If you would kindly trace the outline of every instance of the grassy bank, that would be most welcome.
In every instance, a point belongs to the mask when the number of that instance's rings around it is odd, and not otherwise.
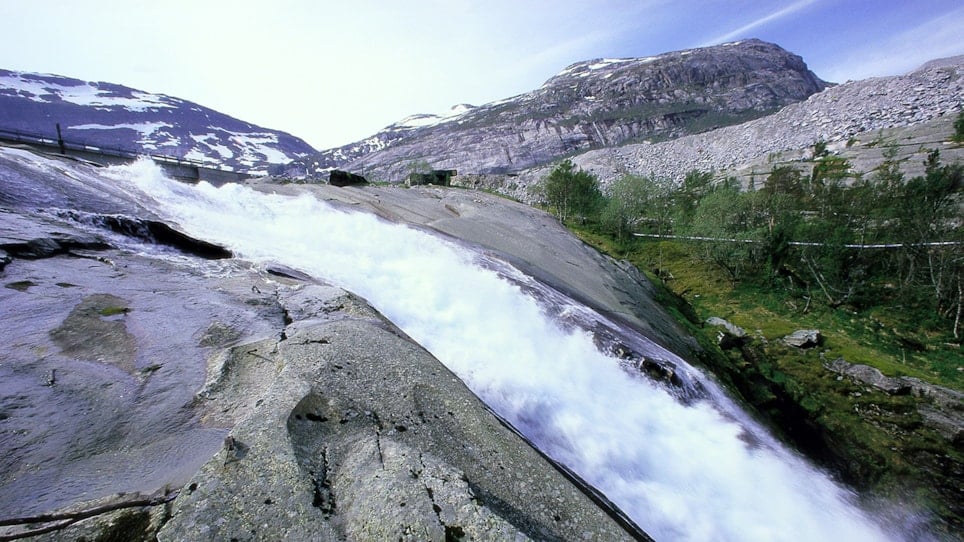
[[[631,239],[621,242],[592,230],[574,227],[575,233],[587,243],[616,258],[629,260],[662,289],[662,302],[708,351],[698,362],[715,374],[779,435],[848,484],[871,496],[932,512],[939,530],[949,533],[964,529],[961,500],[964,460],[960,439],[946,436],[925,422],[922,412],[935,408],[931,399],[910,394],[891,394],[826,369],[825,364],[838,358],[876,368],[888,376],[907,376],[956,390],[964,389],[960,345],[947,342],[947,335],[930,330],[918,312],[884,305],[864,307],[859,312],[847,307],[831,308],[795,295],[790,290],[749,283],[732,283],[718,267],[694,257],[694,247],[690,242]],[[716,344],[718,329],[702,324],[711,316],[721,317],[745,329],[753,339],[742,347],[723,350]],[[780,339],[797,329],[819,329],[825,340],[819,347],[804,350],[786,346]]]

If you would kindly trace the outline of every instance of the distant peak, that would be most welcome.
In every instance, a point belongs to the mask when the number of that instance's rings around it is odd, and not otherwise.
[[[741,40],[733,41],[720,44],[675,51],[665,52],[654,56],[615,58],[599,58],[577,62],[568,66],[553,77],[584,77],[601,70],[614,69],[624,66],[645,64],[666,59],[673,59],[698,54],[711,54],[715,52],[722,52],[732,48],[745,49],[771,49],[776,53],[790,54],[778,45],[755,38],[750,38]]]
[[[964,55],[957,55],[959,56],[948,57],[932,60],[925,63],[915,70],[912,70],[915,72],[933,69],[958,67],[964,65]]]
[[[476,108],[477,107],[470,104],[461,103],[453,106],[444,112],[437,114],[430,114],[424,113],[411,115],[400,120],[392,124],[389,128],[404,129],[411,129],[432,126],[455,119]]]

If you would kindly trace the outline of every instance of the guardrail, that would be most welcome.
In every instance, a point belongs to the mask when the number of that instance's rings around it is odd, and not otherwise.
[[[67,150],[78,152],[83,152],[124,159],[135,160],[142,156],[146,156],[157,162],[220,171],[241,173],[228,166],[219,166],[201,161],[167,155],[146,153],[142,151],[112,147],[94,146],[86,144],[29,132],[0,128],[0,140],[33,145],[38,145],[55,149],[63,155]]]

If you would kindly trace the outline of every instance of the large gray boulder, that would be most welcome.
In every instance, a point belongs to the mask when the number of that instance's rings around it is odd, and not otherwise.
[[[175,502],[173,517],[158,534],[161,541],[200,539],[277,540],[510,540],[618,540],[632,537],[539,454],[505,426],[455,376],[419,346],[406,339],[359,299],[333,288],[311,285],[280,295],[282,304],[292,301],[290,313],[306,318],[287,326],[282,340],[240,345],[214,363],[198,401],[207,405],[209,423],[235,424],[223,448],[200,469]]]
[[[539,453],[488,409],[452,373],[359,298],[290,269],[233,259],[211,260],[152,246],[123,227],[110,233],[100,216],[150,216],[102,181],[94,168],[58,161],[51,168],[43,159],[0,150],[0,249],[7,255],[0,276],[0,329],[7,338],[0,373],[4,393],[0,395],[0,521],[0,538],[53,529],[36,540],[131,538],[171,540],[477,539],[612,540],[649,538],[592,489]],[[403,198],[382,209],[386,215],[415,216],[430,208],[445,217],[472,216],[481,206],[497,212],[499,199],[464,204],[412,189],[397,194],[438,202],[409,207]],[[501,221],[486,228],[478,220],[452,224],[484,237],[508,230],[524,214],[494,212]],[[516,238],[513,252],[533,269],[548,262],[540,245],[528,248]],[[586,296],[620,307],[623,300],[606,280],[596,280]],[[580,267],[555,278],[559,284],[574,284],[597,269]],[[80,211],[57,215],[33,211],[51,205]],[[78,177],[91,186],[89,193],[73,187]],[[645,287],[626,277],[619,279],[639,292]],[[581,246],[559,238],[558,246]]]

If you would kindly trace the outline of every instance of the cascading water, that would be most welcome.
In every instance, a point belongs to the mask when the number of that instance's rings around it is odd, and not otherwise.
[[[343,212],[306,195],[295,198],[262,194],[238,185],[184,185],[165,179],[153,164],[142,162],[112,171],[141,203],[200,239],[221,243],[247,259],[284,263],[361,295],[462,378],[475,393],[550,456],[564,464],[602,492],[657,540],[873,540],[892,539],[850,501],[853,496],[778,444],[727,400],[710,381],[655,345],[529,279],[506,265],[424,232],[385,222],[369,214]],[[629,340],[647,356],[674,362],[702,391],[702,398],[682,401],[663,386],[626,370],[615,357],[602,353],[587,326],[600,327]]]

